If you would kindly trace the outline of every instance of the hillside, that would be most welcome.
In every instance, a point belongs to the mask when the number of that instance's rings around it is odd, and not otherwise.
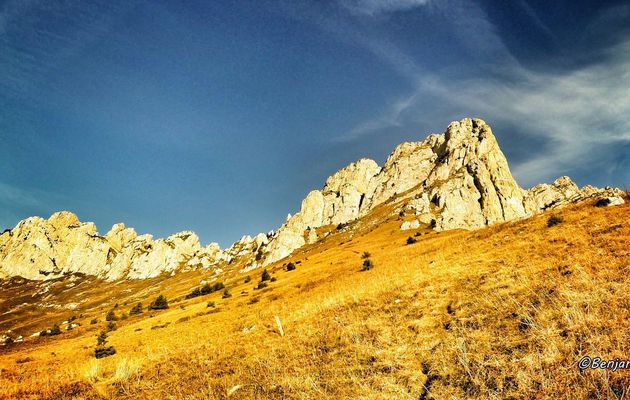
[[[414,220],[416,215],[398,211],[401,199],[395,197],[349,225],[321,227],[318,233],[333,232],[322,239],[267,267],[275,281],[256,291],[262,270],[241,274],[234,270],[221,277],[232,297],[223,298],[222,291],[190,299],[183,298],[204,280],[212,282],[210,271],[191,271],[144,280],[107,281],[68,276],[45,282],[4,281],[1,293],[3,305],[28,303],[27,297],[35,287],[49,291],[34,298],[59,304],[42,312],[28,304],[3,315],[3,326],[30,331],[52,326],[75,315],[80,326],[56,336],[35,338],[3,347],[0,359],[0,398],[108,398],[307,399],[552,398],[624,398],[630,385],[630,371],[579,370],[576,363],[584,354],[609,359],[628,357],[630,338],[630,270],[630,205],[595,207],[593,199],[521,220],[502,223],[474,231],[456,230],[438,232],[425,227],[401,232],[401,223]],[[166,294],[170,309],[146,312],[116,322],[118,328],[108,333],[107,342],[117,350],[115,355],[95,360],[96,337],[106,326],[105,315],[112,307],[119,317],[139,301],[145,306],[160,293]],[[362,272],[362,253],[368,252],[374,268]],[[89,299],[74,311],[66,308],[78,299]],[[280,319],[285,336],[280,336],[275,316]],[[552,214],[560,223],[547,226]],[[297,267],[287,272],[289,261]],[[409,236],[417,241],[407,245]]]

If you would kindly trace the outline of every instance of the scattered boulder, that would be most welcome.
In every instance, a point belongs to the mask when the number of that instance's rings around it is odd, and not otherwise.
[[[412,220],[414,221],[406,221],[401,224],[400,228],[401,230],[405,230],[418,229],[420,226],[420,221],[416,220]]]

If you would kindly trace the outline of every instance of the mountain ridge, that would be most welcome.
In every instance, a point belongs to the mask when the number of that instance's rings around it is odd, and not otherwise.
[[[75,214],[65,211],[55,213],[48,219],[30,217],[0,235],[0,277],[20,276],[28,279],[45,280],[71,272],[78,272],[103,278],[111,281],[119,279],[145,279],[180,270],[212,268],[219,274],[222,266],[234,263],[241,266],[243,272],[279,261],[301,247],[321,239],[316,229],[329,225],[342,225],[364,216],[377,206],[404,194],[403,204],[397,212],[413,214],[417,219],[400,228],[405,229],[426,225],[436,230],[474,229],[500,222],[528,217],[548,208],[557,207],[592,197],[607,197],[611,205],[623,203],[620,190],[612,188],[599,189],[588,185],[580,190],[569,177],[560,177],[551,184],[539,184],[527,190],[521,188],[512,176],[507,162],[488,124],[481,119],[466,118],[451,123],[443,134],[432,134],[422,141],[402,143],[395,147],[381,168],[374,160],[363,158],[337,171],[327,179],[322,189],[311,191],[302,202],[300,210],[275,231],[254,236],[246,235],[225,250],[214,243],[202,246],[197,235],[190,231],[179,232],[163,239],[153,239],[152,235],[140,235],[123,224],[115,224],[106,235],[100,235],[92,222],[79,222]]]

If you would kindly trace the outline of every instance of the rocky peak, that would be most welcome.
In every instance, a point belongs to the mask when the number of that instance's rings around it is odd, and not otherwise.
[[[151,235],[138,236],[133,228],[128,228],[123,224],[115,224],[105,236],[100,236],[94,224],[80,222],[77,216],[67,211],[54,213],[48,220],[38,217],[28,218],[18,223],[16,227],[0,236],[0,277],[19,276],[34,280],[50,279],[66,273],[80,273],[97,276],[110,280],[123,278],[140,279],[156,276],[164,272],[169,272],[181,267],[202,250],[197,235],[189,231],[177,233],[165,239],[153,240]],[[210,257],[221,258],[219,251],[206,251],[206,266],[213,265],[214,260]]]

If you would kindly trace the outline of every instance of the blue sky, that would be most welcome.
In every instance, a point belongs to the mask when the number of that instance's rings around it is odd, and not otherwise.
[[[75,212],[82,220],[95,222],[102,234],[119,221],[160,238],[181,230],[195,230],[203,242],[217,241],[224,247],[242,236],[276,228],[310,190],[321,187],[328,175],[360,157],[371,157],[381,164],[396,144],[443,131],[449,122],[467,116],[481,117],[491,124],[518,181],[524,188],[568,173],[578,184],[630,186],[630,5],[613,1],[546,1],[380,0],[207,2],[203,1],[70,1],[8,0],[0,3],[0,228],[12,227],[21,219],[65,209]]]

